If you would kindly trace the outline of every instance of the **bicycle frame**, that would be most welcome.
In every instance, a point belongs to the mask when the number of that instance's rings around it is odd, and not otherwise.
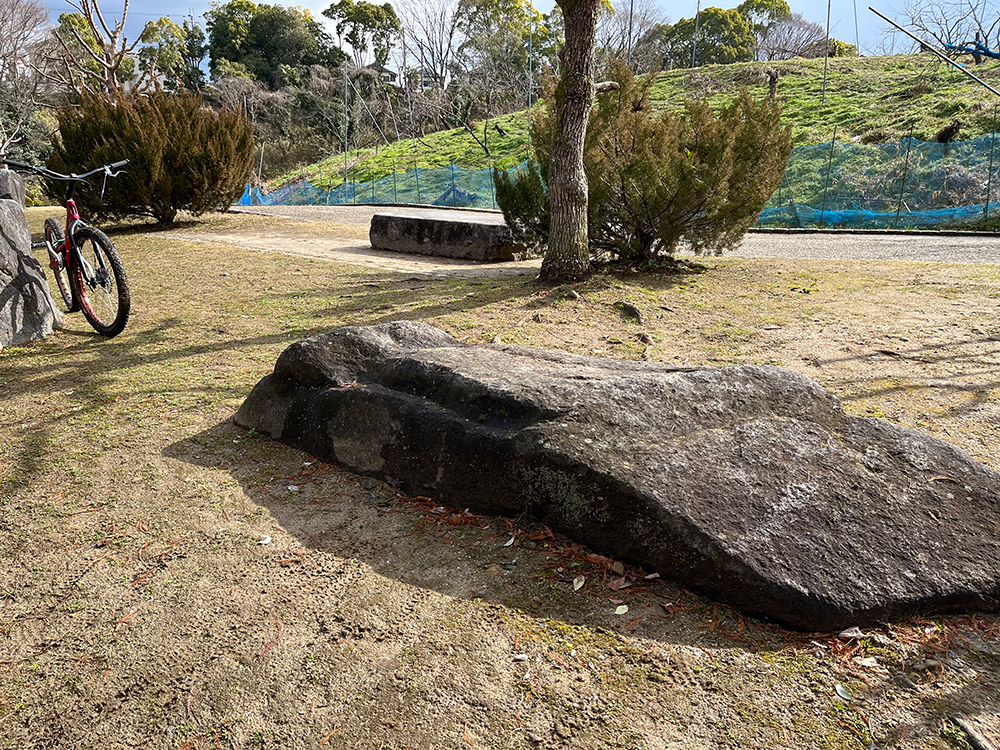
[[[78,268],[85,282],[92,288],[96,285],[96,273],[94,268],[81,254],[75,242],[76,231],[81,227],[89,226],[81,217],[73,196],[79,180],[75,179],[67,182],[65,193],[66,215],[65,223],[64,242],[55,252],[46,245],[50,258],[50,267],[55,269],[60,261],[70,278]]]
[[[123,331],[128,321],[131,305],[127,274],[113,243],[103,232],[82,220],[74,196],[76,185],[102,172],[105,180],[121,173],[116,170],[128,165],[129,159],[102,166],[81,174],[61,174],[46,168],[9,160],[0,155],[0,164],[19,172],[33,174],[65,183],[65,224],[64,235],[55,217],[45,219],[42,246],[46,247],[51,268],[64,303],[70,313],[82,309],[87,322],[101,335],[112,338]]]

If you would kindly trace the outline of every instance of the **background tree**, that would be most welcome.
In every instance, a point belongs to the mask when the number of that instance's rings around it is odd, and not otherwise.
[[[744,16],[737,9],[723,10],[713,6],[702,10],[697,21],[697,40],[695,40],[695,19],[682,18],[672,26],[663,27],[664,45],[670,56],[670,67],[680,68],[692,66],[692,50],[695,66],[710,64],[727,64],[753,60],[757,42],[752,28]]]
[[[45,80],[35,69],[42,65],[47,38],[48,12],[45,6],[35,0],[0,0],[0,153],[27,160],[35,159],[44,146],[46,129],[39,113],[39,100],[45,96]]]
[[[782,60],[802,56],[816,45],[821,45],[826,37],[825,28],[820,24],[808,21],[800,13],[794,13],[779,20],[759,43],[757,49],[757,58],[761,60]]]
[[[340,0],[323,11],[323,15],[336,22],[336,33],[352,47],[356,68],[366,67],[370,62],[379,67],[385,66],[393,45],[401,34],[402,26],[391,3],[378,5],[361,0]],[[368,57],[370,51],[372,58]]]
[[[529,44],[544,46],[548,40],[548,31],[542,24],[542,17],[527,0],[460,0],[458,12],[458,27],[462,34],[463,41],[456,54],[456,66],[460,72],[460,85],[453,95],[454,123],[465,125],[471,131],[469,120],[474,116],[487,121],[480,144],[488,151],[486,139],[489,119],[493,116],[525,107],[527,103]]]
[[[55,82],[77,93],[91,91],[114,98],[133,88],[141,90],[153,84],[153,78],[148,71],[136,81],[132,81],[136,65],[134,54],[142,35],[130,44],[124,33],[128,7],[127,1],[120,16],[112,27],[108,25],[96,0],[80,0],[79,4],[69,2],[78,12],[59,15],[59,28],[54,33],[60,49],[49,57],[52,72],[44,74]]]
[[[767,46],[767,39],[781,21],[791,16],[791,10],[786,0],[744,0],[736,9],[744,18],[750,26],[755,38],[755,59],[759,60],[768,59],[763,55],[763,51]]]
[[[431,85],[442,89],[446,87],[455,65],[455,56],[461,40],[459,29],[458,0],[400,0],[397,4],[403,32],[402,43],[407,46],[407,56],[411,58],[403,64],[404,68],[415,62],[419,67],[422,75]]]
[[[223,5],[215,5],[205,14],[208,31],[208,49],[211,71],[214,81],[227,76],[246,77],[261,81],[274,90],[284,85],[298,84],[311,65],[335,65],[340,55],[333,45],[333,41],[318,22],[306,10],[275,5],[255,4],[249,0],[231,0]]]
[[[209,52],[209,68],[213,79],[219,77],[219,66],[227,63],[238,63],[244,55],[250,23],[257,10],[256,4],[250,0],[234,0],[221,4],[213,0],[209,11],[205,13]]]
[[[934,40],[942,47],[948,44],[960,45],[977,41],[994,50],[1000,50],[1000,4],[994,0],[905,0],[901,11],[896,11],[902,18],[902,24],[908,26],[920,36]]]
[[[626,60],[633,64],[633,69],[649,70],[651,65],[658,65],[657,55],[644,54],[640,42],[654,26],[668,22],[660,6],[653,0],[618,0],[614,5],[608,4],[603,7],[598,24],[596,39],[599,70],[608,70],[612,60]]]
[[[162,75],[164,88],[174,93],[184,90],[199,91],[204,85],[204,74],[201,67],[208,50],[204,33],[200,27],[186,20],[181,27],[167,17],[147,24],[140,39],[143,45],[138,54],[140,70],[153,76]]]

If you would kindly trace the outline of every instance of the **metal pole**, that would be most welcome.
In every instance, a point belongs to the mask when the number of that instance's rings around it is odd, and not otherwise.
[[[900,213],[908,166],[908,159],[912,142],[912,138],[913,126],[911,126],[907,140],[907,149],[904,161],[904,168],[901,182],[896,214],[893,227],[894,229],[898,227],[898,221]]]
[[[344,176],[343,180],[344,192],[343,205],[347,204],[348,157],[348,149],[349,145],[348,138],[349,127],[348,118],[348,77],[346,58],[343,63],[344,69],[344,94],[343,98],[344,110]]]
[[[991,145],[987,186],[986,203],[984,207],[984,219],[988,219],[991,196],[991,185],[993,173],[994,157],[994,148],[996,132],[997,104],[994,104],[994,127],[991,136]]]
[[[532,102],[533,72],[533,29],[534,17],[529,18],[529,56],[528,79],[528,147],[530,152],[531,146],[531,124]]]
[[[854,0],[854,15],[855,19],[856,41],[856,47],[858,55],[860,56],[861,52],[859,36],[858,27],[858,22],[857,7],[856,0]]]
[[[258,190],[261,183],[262,168],[264,152],[264,144],[262,141],[261,148],[260,159],[258,173]]]
[[[631,67],[632,37],[633,33],[633,24],[634,0],[630,0],[629,18],[627,48],[627,65],[630,69]]]
[[[407,99],[411,129],[411,144],[413,157],[414,173],[417,191],[417,203],[421,203],[418,171],[416,159],[416,150],[415,127],[408,75],[406,62],[407,50],[405,42],[405,32],[402,37],[404,78],[404,84],[407,96]]]
[[[825,50],[824,59],[824,67],[822,91],[822,103],[825,104],[826,94],[827,75],[830,41],[829,33],[830,31],[830,21],[832,0],[828,0],[828,8],[826,30]]]
[[[821,210],[819,218],[819,223],[822,223],[827,197],[827,192],[829,185],[832,166],[832,160],[835,147],[836,137],[836,125],[833,131],[833,133],[828,160],[828,166],[822,201]]]
[[[495,187],[493,175],[493,171],[495,168],[495,164],[491,167],[490,173],[489,182],[491,190],[491,194],[492,206],[495,210],[497,207],[495,192]]]
[[[700,11],[700,0],[698,0],[696,6],[696,12],[694,32],[692,42],[691,69],[695,68],[696,54],[697,39]]]

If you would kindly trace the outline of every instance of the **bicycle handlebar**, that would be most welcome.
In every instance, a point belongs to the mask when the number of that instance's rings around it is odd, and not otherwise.
[[[130,160],[126,159],[112,164],[99,167],[79,175],[66,175],[41,167],[26,164],[6,159],[0,159],[0,163],[12,168],[16,171],[24,171],[62,181],[85,181],[88,177],[104,171],[108,176],[116,176],[112,172],[129,164]]]

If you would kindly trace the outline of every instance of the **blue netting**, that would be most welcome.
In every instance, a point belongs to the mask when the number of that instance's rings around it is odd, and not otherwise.
[[[989,215],[995,214],[997,206],[990,201],[1000,196],[1000,186],[997,182],[993,162],[1000,159],[1000,142],[994,143],[994,134],[977,139],[947,144],[922,142],[915,139],[883,144],[830,143],[794,148],[784,179],[760,217],[758,226],[873,228],[930,228],[966,222],[987,216],[986,203],[990,202]]]
[[[320,189],[308,182],[293,183],[269,194],[262,194],[258,188],[247,188],[235,205],[332,205],[355,204],[413,204],[490,209],[497,209],[491,169],[468,170],[452,165],[444,168],[416,169],[365,182],[347,182],[331,190]]]
[[[872,228],[929,228],[962,223],[995,213],[1000,206],[991,202],[995,197],[1000,203],[1000,189],[993,166],[994,158],[1000,162],[1000,143],[994,143],[994,134],[977,139],[947,144],[930,143],[909,139],[892,143],[874,145],[830,143],[794,148],[782,183],[762,213],[757,226]],[[349,182],[327,191],[306,182],[291,184],[267,195],[249,187],[236,205],[319,205],[395,203],[497,209],[491,170],[466,170],[453,165],[444,168],[412,170],[365,182]]]

